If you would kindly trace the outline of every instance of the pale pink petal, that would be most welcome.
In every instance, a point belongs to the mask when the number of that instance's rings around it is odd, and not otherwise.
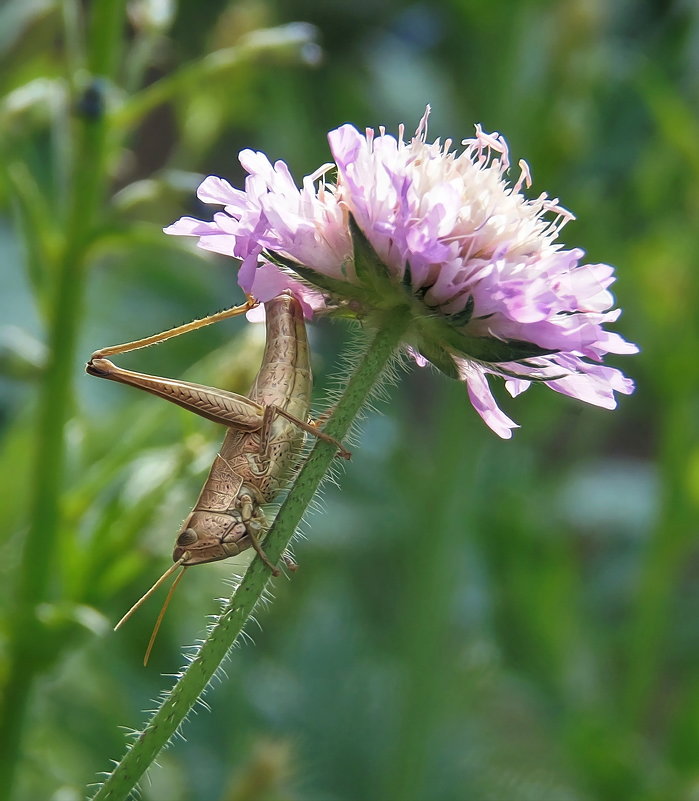
[[[531,386],[532,382],[522,379],[507,378],[505,381],[505,386],[507,390],[513,398],[516,397],[524,392]]]
[[[411,346],[406,347],[406,351],[410,357],[414,360],[418,367],[423,368],[427,366],[430,362],[418,351]]]
[[[311,319],[315,313],[325,305],[324,299],[322,294],[296,281],[289,275],[282,272],[273,264],[265,262],[256,271],[250,293],[254,298],[263,303],[275,297],[285,290],[290,290],[300,302],[307,318]]]
[[[487,425],[499,436],[504,439],[509,439],[512,435],[512,429],[520,427],[502,412],[498,406],[491,392],[486,376],[480,367],[463,360],[455,359],[460,375],[467,385],[468,394],[472,404]]]
[[[197,191],[197,196],[202,202],[215,204],[226,205],[233,203],[238,203],[245,194],[239,190],[235,189],[224,179],[214,176],[208,176],[199,187]]]
[[[212,222],[201,221],[190,217],[183,217],[163,229],[166,234],[173,235],[200,236],[204,236],[211,233],[219,233],[218,226]]]
[[[218,235],[214,235],[202,236],[198,242],[198,246],[203,249],[221,254],[227,256],[234,256],[237,242],[234,236],[216,234]]]

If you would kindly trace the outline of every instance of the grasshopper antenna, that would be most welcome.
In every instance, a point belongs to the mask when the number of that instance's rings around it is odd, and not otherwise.
[[[176,588],[183,576],[187,566],[183,565],[181,571],[173,582],[169,590],[157,619],[152,632],[144,657],[143,665],[146,667],[148,663],[152,649],[169,604]],[[177,566],[186,557],[182,557],[173,567]],[[170,572],[173,571],[171,567]]]
[[[130,618],[157,589],[184,563],[190,556],[189,552],[185,552],[174,564],[170,566],[150,588],[127,612],[114,627],[114,631],[118,630],[121,626],[127,622]]]

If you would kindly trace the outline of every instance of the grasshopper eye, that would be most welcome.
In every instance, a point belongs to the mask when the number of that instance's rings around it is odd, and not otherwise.
[[[198,535],[196,531],[191,528],[187,528],[178,536],[177,541],[178,546],[187,546],[192,544],[198,540]]]

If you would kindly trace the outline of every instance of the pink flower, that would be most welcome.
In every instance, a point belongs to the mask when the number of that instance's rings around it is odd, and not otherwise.
[[[166,229],[166,233],[199,237],[200,247],[240,259],[239,285],[263,303],[288,287],[300,298],[308,317],[318,313],[350,315],[380,326],[382,316],[399,309],[412,316],[405,346],[420,366],[430,362],[444,373],[466,383],[471,401],[488,426],[505,439],[517,425],[498,408],[486,380],[489,374],[503,377],[513,397],[535,382],[543,382],[556,391],[611,410],[617,404],[613,392],[632,393],[634,384],[618,370],[601,364],[606,353],[633,354],[638,348],[603,327],[620,316],[608,288],[615,279],[610,265],[581,263],[583,250],[565,250],[556,238],[572,215],[544,193],[530,200],[521,191],[532,183],[526,162],[519,161],[519,177],[513,185],[506,178],[510,165],[507,145],[499,133],[487,134],[478,126],[460,154],[451,150],[451,141],[426,143],[428,108],[413,138],[404,142],[402,125],[398,138],[368,129],[363,135],[348,123],[328,134],[334,162],[324,165],[297,187],[283,161],[272,165],[264,154],[243,150],[239,160],[248,173],[244,190],[235,189],[222,178],[206,177],[197,194],[202,201],[224,206],[210,222],[184,217]]]

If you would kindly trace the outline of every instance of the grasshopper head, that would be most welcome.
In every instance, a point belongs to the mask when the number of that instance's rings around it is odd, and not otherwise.
[[[237,554],[250,545],[241,542],[247,533],[246,526],[237,514],[195,511],[185,521],[178,536],[173,554],[173,561],[177,561],[186,555],[183,566],[191,566],[221,560]]]

